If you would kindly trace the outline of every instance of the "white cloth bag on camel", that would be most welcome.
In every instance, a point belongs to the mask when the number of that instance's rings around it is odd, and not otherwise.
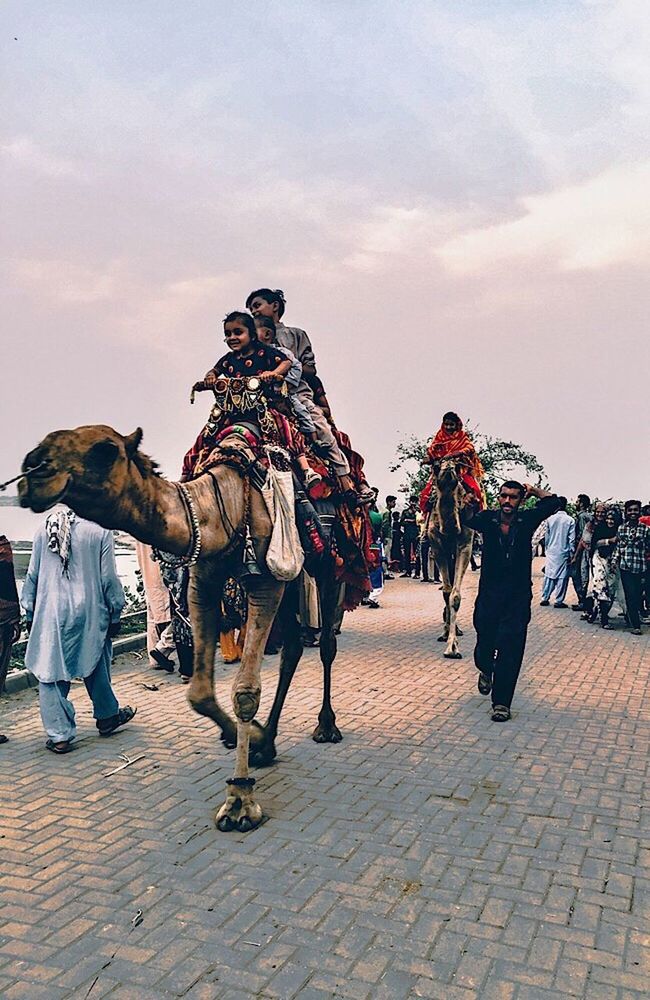
[[[271,537],[266,556],[267,569],[276,579],[286,582],[296,579],[303,568],[304,556],[295,520],[293,477],[290,471],[278,471],[270,463],[267,478],[261,492],[273,525]]]

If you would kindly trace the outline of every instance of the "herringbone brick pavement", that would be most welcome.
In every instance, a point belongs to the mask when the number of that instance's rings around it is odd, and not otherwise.
[[[233,764],[210,722],[190,713],[179,680],[152,673],[132,654],[116,665],[115,682],[120,699],[140,707],[135,722],[109,740],[97,739],[83,688],[74,691],[80,725],[79,750],[63,759],[44,752],[36,693],[29,691],[3,701],[3,728],[12,741],[1,749],[0,850],[0,995],[7,1000],[210,998],[443,998],[447,1000],[540,1000],[553,997],[628,1000],[650,993],[650,800],[648,788],[650,638],[592,628],[570,612],[536,607],[512,723],[496,726],[475,687],[470,612],[476,580],[469,574],[464,609],[463,661],[446,661],[435,638],[442,605],[439,588],[408,580],[388,583],[379,611],[363,609],[347,617],[335,669],[334,698],[344,743],[319,747],[309,740],[321,699],[318,652],[307,650],[289,697],[275,766],[257,773],[259,796],[269,821],[250,835],[219,834],[211,822]],[[271,699],[278,657],[264,666],[264,707]],[[120,763],[119,752],[146,757],[112,778],[103,774]],[[232,667],[218,669],[221,698],[227,702]]]

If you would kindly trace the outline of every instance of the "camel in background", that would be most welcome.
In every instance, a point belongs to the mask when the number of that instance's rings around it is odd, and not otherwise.
[[[460,607],[462,582],[470,560],[474,531],[462,525],[460,515],[465,495],[459,473],[460,468],[453,456],[433,464],[434,486],[432,497],[434,505],[428,517],[426,529],[432,552],[440,570],[445,604],[444,617],[444,630],[438,641],[447,643],[444,653],[444,657],[457,659],[462,657],[458,647],[457,637],[463,634],[457,625],[457,614]]]
[[[194,671],[187,697],[193,709],[218,724],[224,745],[237,748],[234,777],[228,781],[226,800],[214,817],[219,829],[247,831],[260,825],[263,813],[253,796],[254,779],[249,776],[249,762],[263,766],[275,759],[275,739],[285,698],[302,653],[296,586],[286,586],[268,573],[255,577],[248,591],[248,624],[242,660],[233,682],[232,699],[236,721],[217,703],[214,690],[214,661],[218,632],[218,613],[224,581],[241,562],[241,551],[248,529],[259,565],[264,567],[272,526],[263,498],[246,477],[226,465],[218,465],[191,482],[180,484],[162,479],[154,462],[140,451],[141,429],[126,437],[102,424],[52,432],[25,457],[19,489],[21,505],[40,513],[63,501],[80,516],[111,529],[119,529],[162,551],[188,558],[199,555],[190,572],[189,602],[194,642]],[[324,671],[323,702],[312,738],[317,742],[338,742],[343,738],[336,725],[330,698],[332,664],[336,654],[335,628],[340,589],[334,577],[333,559],[325,555],[318,580],[322,622],[320,650]],[[267,723],[263,727],[254,721],[261,697],[261,664],[266,643],[276,612],[280,616],[284,639],[278,685]]]

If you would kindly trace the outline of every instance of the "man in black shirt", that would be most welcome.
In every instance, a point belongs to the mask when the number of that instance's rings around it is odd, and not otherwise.
[[[407,506],[401,515],[400,522],[402,530],[404,561],[404,572],[400,575],[403,577],[410,577],[413,570],[413,563],[416,558],[420,531],[417,518],[417,511],[418,497],[414,496],[409,499]]]
[[[503,722],[510,720],[510,708],[523,658],[531,612],[532,590],[531,570],[532,556],[532,537],[539,524],[560,508],[560,498],[531,485],[508,481],[502,485],[498,498],[499,510],[483,510],[474,514],[468,507],[462,517],[463,524],[483,534],[483,544],[480,583],[474,611],[474,625],[478,636],[474,656],[476,666],[479,671],[478,688],[482,695],[492,693],[492,721]],[[538,497],[539,501],[533,509],[520,510],[521,503],[528,496]]]

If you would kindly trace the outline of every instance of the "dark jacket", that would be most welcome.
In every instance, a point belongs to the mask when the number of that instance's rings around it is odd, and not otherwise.
[[[512,520],[508,537],[501,534],[501,510],[484,510],[471,517],[463,517],[463,523],[483,535],[483,543],[480,582],[475,608],[475,624],[479,628],[482,620],[498,617],[502,623],[510,622],[514,626],[525,626],[531,618],[532,584],[531,574],[532,554],[532,537],[540,523],[559,509],[559,501],[556,495],[539,500],[534,508],[519,511]]]

